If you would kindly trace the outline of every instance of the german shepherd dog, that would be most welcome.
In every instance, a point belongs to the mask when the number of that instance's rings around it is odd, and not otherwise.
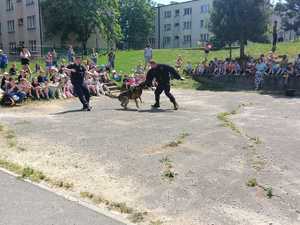
[[[129,103],[130,100],[134,100],[136,104],[137,109],[139,109],[139,103],[138,101],[139,99],[142,104],[142,100],[141,98],[145,84],[143,83],[139,85],[134,87],[129,88],[129,89],[122,92],[121,93],[118,98],[121,103],[121,106],[126,110]]]

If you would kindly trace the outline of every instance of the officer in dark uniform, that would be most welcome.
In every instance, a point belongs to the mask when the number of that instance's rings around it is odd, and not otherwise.
[[[73,64],[71,64],[65,68],[63,69],[67,72],[70,73],[71,82],[73,86],[74,90],[74,93],[77,95],[81,102],[83,106],[83,111],[91,111],[90,103],[90,94],[88,89],[84,81],[85,75],[87,73],[86,69],[81,63],[81,57],[77,56]]]
[[[184,80],[173,67],[169,66],[170,65],[158,64],[152,60],[149,61],[151,68],[147,73],[145,85],[147,86],[151,86],[154,79],[157,83],[157,87],[155,91],[155,104],[151,107],[155,108],[159,108],[160,106],[160,96],[163,91],[166,95],[174,105],[174,110],[178,110],[178,105],[175,98],[170,92],[171,86],[170,87],[170,82],[171,78],[174,78],[180,80]]]

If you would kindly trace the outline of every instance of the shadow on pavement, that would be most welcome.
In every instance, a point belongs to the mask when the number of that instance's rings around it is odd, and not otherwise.
[[[135,109],[115,109],[115,111],[133,112],[144,113],[170,113],[174,112],[174,110],[168,109],[156,109],[152,108],[152,109],[139,110]]]
[[[56,113],[52,114],[49,115],[61,115],[73,113],[82,112],[84,111],[81,109],[77,109],[75,110],[69,110]]]

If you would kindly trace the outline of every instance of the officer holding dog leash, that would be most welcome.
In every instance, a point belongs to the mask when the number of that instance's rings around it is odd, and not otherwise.
[[[72,86],[73,84],[75,94],[77,95],[81,102],[83,106],[83,111],[91,111],[90,100],[90,94],[88,89],[84,81],[84,80],[86,73],[90,74],[81,63],[81,57],[77,56],[75,59],[74,63],[69,65],[63,70],[70,74],[71,80]]]
[[[149,64],[150,64],[151,69],[147,73],[145,85],[151,87],[154,79],[158,83],[157,87],[155,91],[155,104],[151,107],[155,108],[159,108],[160,106],[160,96],[164,91],[166,95],[174,105],[174,110],[178,110],[179,107],[174,96],[170,93],[171,86],[170,83],[171,78],[174,78],[178,80],[185,80],[178,73],[174,68],[168,65],[161,64],[157,64],[154,60],[150,60]]]

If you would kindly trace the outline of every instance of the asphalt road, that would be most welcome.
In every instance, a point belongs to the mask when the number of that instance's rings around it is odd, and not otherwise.
[[[77,204],[77,203],[69,201],[63,198],[24,181],[15,178],[0,171],[0,225],[122,225],[122,224]]]
[[[148,212],[149,218],[145,224],[149,224],[151,220],[160,220],[166,225],[300,225],[300,156],[299,152],[300,140],[300,99],[258,94],[253,92],[217,92],[182,90],[173,90],[181,109],[173,112],[172,106],[164,95],[161,99],[161,110],[151,110],[150,106],[154,100],[153,92],[144,92],[140,111],[136,111],[134,102],[130,102],[128,111],[122,110],[117,99],[111,99],[103,96],[92,99],[93,110],[89,112],[79,112],[81,105],[77,98],[65,101],[37,102],[19,107],[0,109],[0,123],[15,132],[17,144],[15,148],[5,147],[5,141],[0,139],[0,157],[31,167],[42,172],[48,177],[66,181],[74,184],[74,191],[78,196],[80,192],[86,191],[114,202],[121,202],[132,208]],[[166,157],[170,162],[176,178],[170,181],[165,175],[166,169]],[[224,127],[224,121],[217,116],[224,112],[236,112],[226,118],[231,122]],[[260,186],[251,188],[245,184],[255,178]],[[266,191],[260,187],[272,188],[273,197],[269,198]],[[176,147],[165,147],[177,141],[182,143]],[[74,222],[83,221],[88,224],[82,215]],[[19,209],[21,215],[30,215]],[[241,134],[236,133],[237,128]]]

